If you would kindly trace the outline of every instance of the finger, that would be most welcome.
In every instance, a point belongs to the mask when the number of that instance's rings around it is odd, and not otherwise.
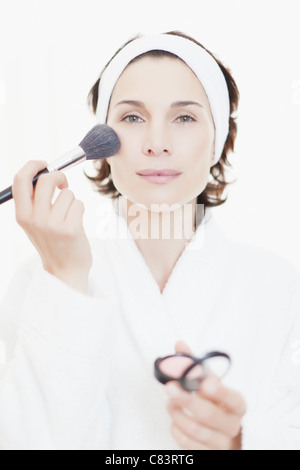
[[[203,444],[200,443],[191,438],[182,432],[176,425],[172,424],[171,427],[171,433],[176,441],[179,445],[181,449],[194,450],[211,450],[211,449]]]
[[[184,341],[180,340],[176,342],[175,348],[175,352],[178,353],[183,353],[192,355],[193,354],[191,349],[189,347]]]
[[[187,392],[180,387],[176,382],[172,381],[165,385],[165,389],[170,398],[172,404],[178,407],[182,407],[192,413],[195,419],[203,425],[225,434],[232,438],[236,436],[240,429],[240,417],[235,414],[227,412],[217,405],[211,402],[210,399],[202,398],[199,394],[195,393]]]
[[[62,184],[58,186],[58,189],[62,189],[60,190],[68,188],[69,186],[67,179],[66,180],[63,184]]]
[[[28,219],[32,211],[34,188],[32,182],[37,173],[47,167],[47,162],[38,160],[32,160],[27,162],[14,177],[12,188],[12,193],[15,203],[17,220]]]
[[[60,186],[66,183],[66,176],[61,172],[56,170],[46,174],[42,174],[38,179],[36,184],[33,208],[34,212],[39,212],[39,214],[44,214],[48,216],[50,210],[52,206],[52,199],[54,195],[55,188]]]
[[[51,225],[57,226],[66,220],[67,215],[70,208],[75,198],[73,192],[64,187],[60,193],[57,198],[50,211],[49,221]]]
[[[227,450],[230,445],[231,439],[223,434],[210,428],[204,426],[191,417],[186,415],[181,408],[175,407],[172,405],[168,405],[167,409],[171,417],[173,422],[178,429],[185,435],[197,442],[213,449],[218,450]]]
[[[75,234],[78,230],[82,229],[83,225],[83,214],[85,210],[85,208],[83,202],[75,199],[70,207],[65,219],[65,225],[68,225],[73,230]]]
[[[236,391],[224,386],[218,378],[214,377],[209,377],[201,383],[199,392],[201,396],[209,398],[213,402],[218,405],[223,407],[227,411],[235,414],[239,416],[244,416],[247,410],[247,406],[245,401],[241,394]]]

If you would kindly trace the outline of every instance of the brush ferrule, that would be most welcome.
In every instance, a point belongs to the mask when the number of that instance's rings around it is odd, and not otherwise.
[[[83,150],[79,145],[78,147],[76,147],[72,150],[66,153],[62,156],[49,164],[47,168],[48,168],[49,172],[56,170],[61,170],[67,167],[70,168],[86,160],[86,157]]]

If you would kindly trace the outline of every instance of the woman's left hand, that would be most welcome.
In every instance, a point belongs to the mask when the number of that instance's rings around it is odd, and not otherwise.
[[[205,379],[201,384],[199,391],[195,392],[187,392],[177,383],[173,381],[166,384],[165,387],[169,399],[167,403],[167,409],[172,419],[171,432],[176,441],[182,449],[195,450],[241,450],[241,420],[246,413],[247,409],[247,405],[241,394],[224,386],[217,377],[212,376]],[[181,352],[191,354],[192,352],[184,342],[181,341],[177,343],[175,348],[176,352]],[[209,392],[210,386],[215,388]]]

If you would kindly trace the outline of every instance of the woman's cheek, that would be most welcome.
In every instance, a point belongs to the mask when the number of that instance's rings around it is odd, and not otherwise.
[[[135,164],[133,160],[132,155],[123,152],[121,155],[118,155],[118,159],[112,161],[110,169],[112,178],[115,184],[115,185],[124,184],[128,183],[129,179],[133,176],[135,176],[135,173],[140,167],[138,163]]]
[[[136,133],[128,131],[127,130],[126,135],[123,135],[121,131],[116,131],[119,137],[121,144],[120,151],[119,149],[118,155],[124,160],[128,160],[131,156],[131,160],[132,158],[137,152],[140,148],[140,153],[142,149],[142,142],[140,136]]]

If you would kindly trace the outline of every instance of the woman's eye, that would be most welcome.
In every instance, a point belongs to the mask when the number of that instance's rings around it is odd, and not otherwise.
[[[178,117],[177,120],[180,119],[186,118],[189,120],[184,120],[180,122],[185,123],[194,121],[196,120],[192,117],[188,115],[185,115]]]
[[[137,123],[142,121],[142,120],[143,119],[136,115],[128,115],[123,118],[122,121],[125,121],[129,123]],[[188,115],[184,115],[179,117],[175,120],[182,119],[181,123],[186,123],[195,121],[196,120],[192,117]],[[138,121],[139,118],[141,121]]]
[[[130,115],[126,116],[121,120],[124,121],[129,118],[131,118],[142,119],[138,116],[134,115]],[[131,121],[125,121],[130,123],[134,123],[138,122],[133,120]]]

